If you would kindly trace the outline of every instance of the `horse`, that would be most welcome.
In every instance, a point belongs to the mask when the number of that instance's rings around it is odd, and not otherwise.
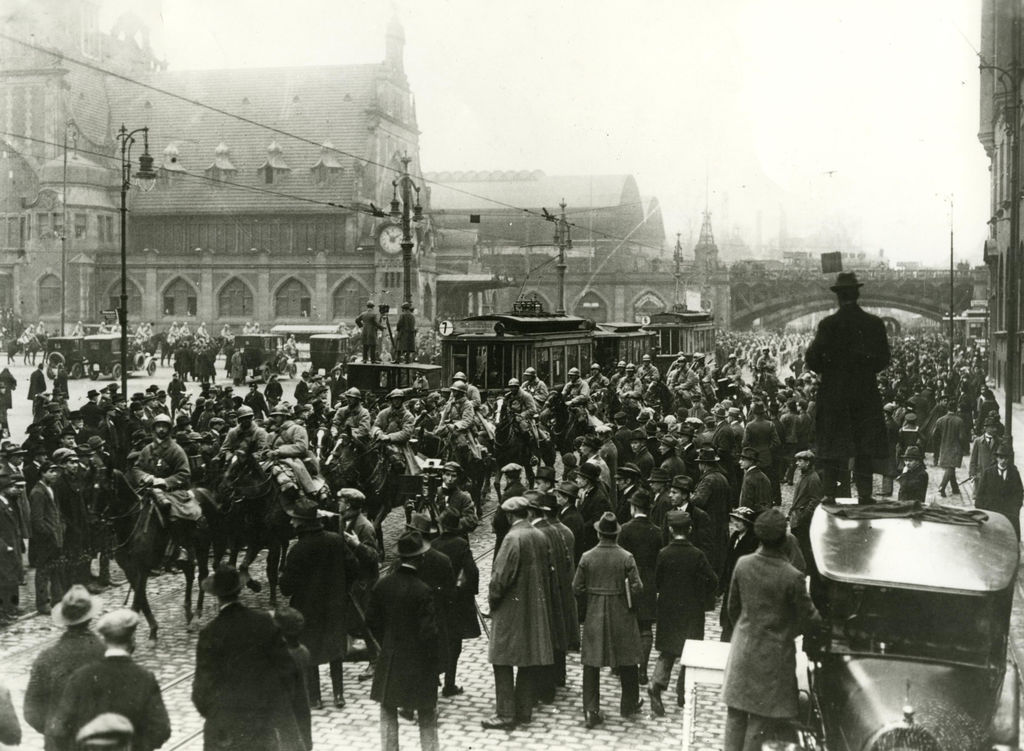
[[[323,463],[323,473],[332,491],[336,492],[343,488],[358,488],[366,497],[365,511],[374,526],[380,548],[384,550],[383,533],[383,521],[393,508],[401,504],[403,498],[397,491],[397,478],[406,473],[406,467],[391,456],[383,444],[376,441],[360,442],[346,433],[338,437]]]
[[[492,477],[492,483],[498,496],[500,497],[500,468],[511,462],[518,463],[524,467],[528,485],[532,485],[534,477],[533,460],[535,439],[531,433],[520,426],[520,418],[503,404],[499,406],[499,418],[496,425],[493,446],[495,472]]]
[[[550,391],[540,415],[541,419],[547,418],[552,442],[556,451],[560,454],[568,453],[573,451],[575,438],[586,433],[589,426],[586,420],[579,417],[576,410],[567,406],[564,397],[560,391]]]
[[[23,355],[23,365],[35,365],[37,354],[41,348],[40,339],[35,335],[26,335],[27,332],[19,338],[18,342],[21,346]]]
[[[112,552],[114,559],[124,572],[134,593],[132,609],[143,614],[149,626],[149,640],[156,642],[159,627],[149,604],[146,588],[150,572],[163,566],[171,539],[169,523],[146,487],[135,490],[121,471],[113,470],[109,491],[100,495],[101,500],[97,511],[99,518],[113,531],[114,543]],[[202,524],[188,525],[188,536],[184,542],[188,557],[182,568],[186,583],[184,605],[187,628],[191,631],[196,630],[203,611],[205,593],[200,586],[195,611],[192,607],[192,592],[197,568],[200,585],[209,573],[208,560],[210,549],[210,535]],[[193,490],[205,514],[213,515],[217,513],[217,507],[211,492],[202,488]]]

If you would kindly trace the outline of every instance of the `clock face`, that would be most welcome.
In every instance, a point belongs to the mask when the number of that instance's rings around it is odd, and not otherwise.
[[[383,228],[378,236],[378,243],[383,251],[393,254],[401,251],[401,245],[403,234],[401,226],[391,225]]]

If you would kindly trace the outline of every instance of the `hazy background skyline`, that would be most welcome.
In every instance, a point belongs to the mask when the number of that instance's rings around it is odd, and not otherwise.
[[[262,0],[104,0],[101,26],[129,7],[154,26],[153,43],[174,70],[343,64],[383,60],[386,24],[395,13],[406,29],[405,68],[416,99],[423,170],[541,169],[550,174],[634,174],[643,195],[660,199],[669,248],[677,231],[692,248],[707,199],[719,245],[742,241],[754,256],[777,247],[784,233],[792,247],[807,238],[874,256],[944,267],[949,256],[949,195],[955,195],[956,259],[980,264],[989,213],[988,163],[978,139],[978,4],[953,0],[864,0],[858,3],[732,0],[711,4],[689,0],[518,2],[502,4],[472,0],[332,0],[299,0],[286,4]]]

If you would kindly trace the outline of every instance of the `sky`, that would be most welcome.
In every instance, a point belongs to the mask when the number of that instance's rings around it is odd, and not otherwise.
[[[737,234],[752,250],[778,244],[782,231],[788,236],[843,235],[866,254],[942,267],[948,264],[952,213],[956,259],[980,264],[989,215],[988,161],[978,140],[978,59],[980,4],[966,0],[716,0],[394,0],[105,0],[100,23],[128,5],[164,21],[152,38],[173,69],[290,66],[375,62],[383,59],[385,27],[394,12],[406,30],[406,69],[417,104],[422,168],[426,171],[540,169],[549,174],[633,174],[643,195],[660,200],[668,242],[681,232],[684,245],[695,243],[706,201],[719,242]]]

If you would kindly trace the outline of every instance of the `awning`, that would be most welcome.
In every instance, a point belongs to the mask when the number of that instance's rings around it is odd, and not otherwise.
[[[437,278],[437,286],[450,285],[457,288],[461,292],[472,292],[516,286],[516,281],[485,273],[461,273],[459,274],[439,274]]]

